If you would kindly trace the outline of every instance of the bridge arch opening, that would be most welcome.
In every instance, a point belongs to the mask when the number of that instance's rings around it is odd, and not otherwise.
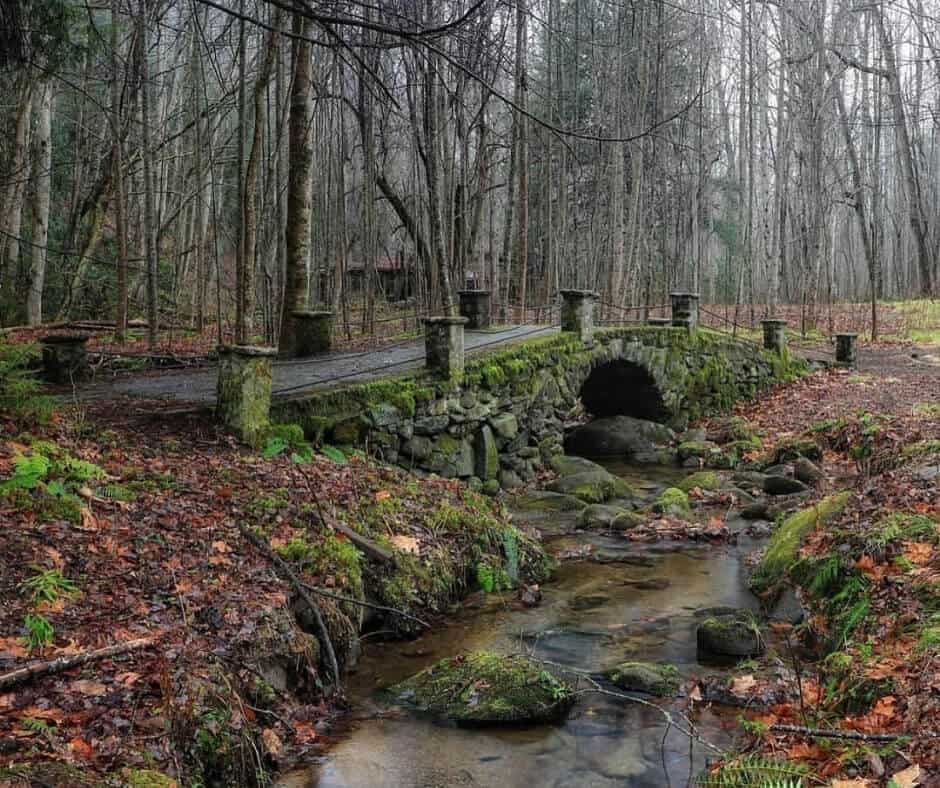
[[[671,415],[665,404],[661,391],[651,373],[642,365],[623,359],[617,359],[599,365],[592,370],[581,386],[580,397],[585,410],[595,418],[623,415],[663,423],[667,422]]]

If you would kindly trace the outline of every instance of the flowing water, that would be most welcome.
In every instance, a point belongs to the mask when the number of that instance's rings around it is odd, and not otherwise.
[[[551,550],[569,555],[591,545],[588,558],[564,561],[552,581],[544,586],[542,605],[529,609],[520,607],[512,595],[477,597],[447,624],[412,642],[368,645],[348,689],[357,714],[349,729],[319,763],[284,780],[284,788],[350,788],[362,786],[497,786],[503,788],[550,786],[650,786],[683,785],[704,766],[709,751],[674,728],[668,729],[659,710],[594,693],[582,695],[564,723],[520,729],[463,729],[434,722],[388,704],[376,692],[443,658],[465,651],[482,649],[506,653],[526,652],[555,663],[597,673],[627,659],[675,664],[685,679],[722,669],[697,663],[695,640],[696,610],[721,605],[756,607],[745,586],[741,558],[752,547],[743,536],[739,545],[635,544],[616,536],[593,533],[571,534],[571,519],[556,513],[535,516]],[[608,464],[611,471],[642,487],[650,498],[683,474],[673,469],[640,469]],[[695,723],[709,741],[720,746],[729,744],[728,724],[737,714],[696,710]],[[687,698],[659,702],[665,710],[686,711]]]

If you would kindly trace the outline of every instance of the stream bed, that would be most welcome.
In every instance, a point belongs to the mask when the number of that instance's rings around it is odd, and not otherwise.
[[[684,785],[705,766],[709,751],[666,724],[655,708],[594,693],[582,694],[563,724],[514,729],[465,729],[434,722],[384,700],[380,691],[443,658],[471,650],[524,653],[583,671],[600,672],[628,659],[675,664],[684,679],[723,671],[722,667],[698,663],[696,651],[696,610],[717,606],[756,607],[756,601],[746,588],[743,558],[756,544],[742,533],[737,544],[635,543],[616,535],[593,532],[572,533],[573,517],[553,512],[532,515],[553,553],[585,557],[565,560],[543,592],[539,607],[521,608],[513,593],[473,596],[451,620],[414,641],[366,644],[356,673],[350,677],[348,691],[354,712],[346,730],[320,762],[282,778],[282,788],[493,786],[504,788],[547,786],[647,786]],[[605,462],[608,469],[631,482],[650,498],[686,474],[674,468],[639,468]],[[706,739],[719,746],[728,746],[739,709],[695,710],[694,722]],[[664,708],[684,713],[688,699],[656,700]]]

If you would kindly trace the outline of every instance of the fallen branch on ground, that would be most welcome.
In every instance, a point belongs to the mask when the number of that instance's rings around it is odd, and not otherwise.
[[[313,615],[316,623],[321,643],[326,652],[330,668],[337,690],[342,688],[341,677],[334,649],[329,634],[318,605],[313,600],[307,590],[305,585],[286,561],[276,554],[263,539],[242,524],[236,524],[243,536],[274,564],[290,582]]]
[[[774,724],[769,727],[772,732],[791,733],[815,737],[844,739],[848,740],[885,742],[908,738],[912,738],[910,734],[870,734],[852,731],[816,729],[800,726],[781,724]]]
[[[40,676],[59,672],[95,661],[122,654],[149,646],[155,642],[153,638],[141,638],[82,653],[60,657],[55,659],[31,664],[0,676],[0,690]]]
[[[358,606],[383,612],[388,612],[413,621],[428,629],[430,628],[430,624],[415,616],[399,609],[380,605],[329,592],[311,585],[303,584],[305,588],[313,593],[342,602],[346,602]]]

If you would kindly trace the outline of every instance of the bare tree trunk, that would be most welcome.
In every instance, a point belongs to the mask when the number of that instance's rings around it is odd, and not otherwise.
[[[36,179],[33,206],[33,244],[27,304],[27,324],[34,326],[42,323],[42,300],[46,269],[49,224],[52,157],[51,123],[52,119],[52,85],[50,80],[46,78],[39,87],[38,120],[36,132]]]
[[[119,79],[120,61],[118,54],[119,40],[118,36],[119,30],[120,0],[112,0],[111,7],[110,65],[111,69],[111,100],[112,164],[114,171],[115,226],[117,245],[117,284],[115,326],[115,339],[120,342],[125,338],[128,316],[128,247],[123,163],[123,132],[121,114],[121,89],[126,81],[123,77]]]
[[[140,85],[142,128],[142,154],[144,174],[144,243],[146,263],[148,315],[148,345],[151,350],[155,349],[158,341],[158,262],[157,233],[154,200],[153,150],[151,144],[152,123],[151,110],[152,101],[148,60],[148,39],[147,0],[140,0],[138,21],[140,45],[138,66],[140,78]]]

